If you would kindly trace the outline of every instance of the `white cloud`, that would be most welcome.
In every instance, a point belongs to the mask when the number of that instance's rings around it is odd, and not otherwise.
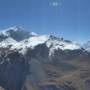
[[[59,2],[52,2],[51,1],[50,6],[58,7],[56,6],[61,6],[61,3]]]
[[[52,2],[51,5],[54,6],[58,6],[60,4],[57,2]]]

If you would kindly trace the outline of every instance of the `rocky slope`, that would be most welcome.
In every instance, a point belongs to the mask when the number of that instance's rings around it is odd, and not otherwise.
[[[1,86],[0,90],[44,90],[89,90],[90,88],[90,53],[79,45],[68,40],[64,40],[63,38],[59,38],[52,35],[42,35],[40,36],[34,33],[30,33],[26,31],[19,27],[14,27],[10,28],[0,32],[0,86]]]

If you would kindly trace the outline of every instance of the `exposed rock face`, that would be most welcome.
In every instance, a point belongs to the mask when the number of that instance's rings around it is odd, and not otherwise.
[[[7,49],[3,49],[5,48],[1,49],[0,50],[1,54],[0,55],[0,85],[2,86],[7,90],[21,90],[21,88],[23,84],[24,80],[26,76],[27,70],[28,65],[26,60],[25,59],[21,54],[16,51],[11,51]]]
[[[0,51],[0,86],[1,86],[6,90],[89,90],[89,81],[88,81],[90,78],[90,68],[89,63],[90,63],[88,55],[87,55],[82,52],[83,53],[79,53],[83,55],[78,56],[80,54],[75,55],[75,52],[72,56],[72,58],[69,58],[69,53],[72,53],[69,51],[68,50],[67,54],[64,53],[67,53],[65,52],[59,51],[59,54],[56,54],[55,52],[54,56],[50,57],[49,54],[49,48],[47,48],[44,44],[36,46],[34,49],[28,49],[27,53],[24,55],[20,54],[17,50],[11,50],[8,48],[1,48]],[[63,55],[62,53],[63,53],[65,54]],[[73,56],[74,54],[75,56]],[[64,56],[65,55],[65,58]],[[85,81],[87,82],[84,82]]]
[[[26,56],[30,64],[30,67],[29,72],[30,72],[27,76],[27,78],[25,82],[25,87],[24,85],[25,90],[86,90],[84,85],[84,81],[82,80],[87,80],[85,79],[90,78],[90,71],[89,73],[90,68],[89,65],[90,61],[90,57],[87,55],[90,53],[79,51],[81,50],[75,51],[65,51],[59,50],[54,52],[56,53],[51,57],[49,55],[49,48],[46,47],[45,44],[43,44],[36,46],[33,50],[29,49],[28,50]],[[70,56],[71,54],[71,58]]]

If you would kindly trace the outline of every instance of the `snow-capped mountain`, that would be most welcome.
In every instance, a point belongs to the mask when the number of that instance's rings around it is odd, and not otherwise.
[[[4,47],[5,48],[9,47],[7,46],[12,46],[18,43],[17,41],[10,37],[7,38],[0,42],[0,48]]]
[[[90,78],[90,53],[89,53],[78,44],[75,43],[71,41],[51,35],[39,35],[33,32],[29,32],[25,30],[20,27],[12,27],[5,30],[0,31],[0,87],[2,88],[4,88],[4,90],[81,90],[90,90],[86,88],[89,87],[90,82],[88,81]],[[84,87],[87,83],[88,87]],[[82,86],[85,88],[83,89]]]
[[[80,49],[80,46],[72,42],[66,42],[65,40],[61,40],[61,39],[51,35],[43,35],[41,36],[30,37],[29,39],[25,40],[20,43],[21,45],[19,46],[23,46],[24,44],[24,47],[29,47],[33,48],[38,45],[41,44],[46,44],[46,45],[50,50],[49,56],[50,55],[54,53],[54,50],[59,50],[57,49],[66,50],[73,50]]]
[[[32,36],[34,36],[38,35],[33,32],[30,33],[29,31],[23,29],[22,27],[14,26],[15,27],[11,27],[4,30],[0,31],[0,37],[10,37],[17,41],[19,41],[23,40]]]
[[[3,34],[4,39],[0,38],[1,39],[3,40],[0,42],[0,47],[4,47],[11,46],[11,49],[17,49],[22,50],[19,52],[25,53],[27,47],[28,48],[32,48],[32,49],[36,46],[40,44],[46,44],[46,45],[50,50],[49,55],[52,55],[54,52],[54,50],[59,50],[57,49],[66,50],[77,50],[82,48],[79,46],[79,45],[67,40],[65,40],[61,38],[56,37],[52,35],[37,35],[36,33],[32,32],[31,33],[27,31],[26,31],[20,27],[13,27],[9,28],[0,32],[1,37]]]

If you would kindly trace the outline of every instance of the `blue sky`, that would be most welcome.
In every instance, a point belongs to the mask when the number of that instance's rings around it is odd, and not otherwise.
[[[0,29],[2,29],[6,28],[10,26],[15,26],[15,25],[25,27],[27,31],[28,30],[35,32],[39,34],[54,34],[61,37],[62,36],[66,38],[67,39],[76,40],[74,41],[79,41],[81,43],[85,42],[89,40],[90,40],[90,0],[0,0]]]

